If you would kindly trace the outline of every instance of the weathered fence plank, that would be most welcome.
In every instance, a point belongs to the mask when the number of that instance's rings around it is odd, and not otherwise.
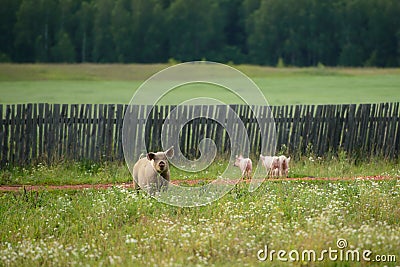
[[[23,110],[25,109],[25,104],[24,104],[22,105],[17,106],[16,121],[16,139],[15,143],[16,151],[16,158],[17,156],[19,164],[23,163],[23,157],[24,159],[23,150],[24,145],[23,138],[24,116]]]
[[[0,152],[1,153],[0,158],[0,164],[3,165],[5,164],[5,160],[7,159],[6,155],[8,147],[8,140],[7,136],[8,132],[8,128],[7,115],[6,116],[6,120],[1,120],[0,125],[0,143],[2,146],[2,148]],[[3,117],[3,105],[1,105],[0,108],[0,113]],[[6,108],[6,114],[7,112],[7,106]]]
[[[82,123],[83,124],[81,140],[81,156],[86,159],[90,158],[89,157],[89,151],[90,145],[89,141],[90,131],[90,116],[91,112],[90,105],[86,104],[85,105],[81,105],[81,110],[83,110],[83,114]]]
[[[5,121],[4,120],[2,124],[3,124],[2,130],[4,131],[2,137],[3,135],[2,146],[2,156],[1,165],[3,166],[7,164],[8,157],[9,153],[9,143],[8,139],[10,134],[10,122],[9,124],[10,119],[11,109],[9,105],[6,106]]]
[[[34,143],[33,138],[33,129],[34,125],[33,120],[33,104],[29,103],[27,106],[26,115],[26,119],[25,138],[26,142],[25,143],[24,162],[26,162],[30,163],[32,157],[31,153],[32,151],[32,147]]]
[[[97,104],[96,103],[93,107],[93,109],[91,108],[89,109],[93,110],[93,121],[91,131],[90,140],[91,138],[90,145],[90,152],[89,159],[91,160],[95,160],[96,156],[95,155],[96,151],[97,137],[96,133],[97,133],[98,118],[97,114],[98,114],[97,108]]]
[[[114,147],[115,154],[117,159],[119,159],[123,158],[122,138],[122,129],[123,123],[124,107],[121,103],[117,105],[116,118],[115,135],[116,141],[114,141],[115,146]]]
[[[146,106],[140,106],[140,111],[138,108],[139,114],[138,112],[138,117],[137,126],[133,125],[134,128],[137,128],[136,139],[136,145],[135,149],[145,142],[144,134],[144,130],[146,125],[146,120],[147,120],[146,116],[147,114],[147,110]],[[144,151],[137,151],[136,154],[138,153],[142,153]]]
[[[395,156],[395,152],[396,134],[396,127],[397,129],[396,119],[398,119],[399,118],[395,115],[398,114],[399,114],[399,103],[394,103],[393,111],[392,112],[389,119],[390,121],[390,130],[388,133],[388,145],[384,146],[386,147],[386,152],[385,150],[384,154],[390,156],[388,157],[393,157]]]

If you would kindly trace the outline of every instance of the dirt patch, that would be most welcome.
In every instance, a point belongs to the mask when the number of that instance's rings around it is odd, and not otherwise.
[[[106,189],[115,186],[120,186],[126,188],[133,187],[133,185],[131,184],[81,184],[77,185],[20,185],[4,186],[0,186],[0,191],[15,191],[24,190],[29,191],[50,190],[73,190],[94,189]]]
[[[72,190],[95,189],[105,189],[110,188],[116,186],[123,188],[133,188],[133,183],[122,183],[120,184],[90,184],[68,185],[22,185],[0,186],[0,192],[10,192],[24,190],[29,191],[52,190]],[[353,177],[345,178],[341,177],[327,178],[320,177],[316,178],[314,177],[292,178],[264,179],[267,181],[272,182],[281,181],[330,181],[349,180],[347,181],[356,180],[373,180],[377,181],[382,180],[387,180],[400,179],[400,177],[380,176],[368,176],[364,177]],[[172,184],[176,185],[180,185],[192,186],[201,185],[212,182],[214,180],[204,179],[200,179],[198,180],[175,180],[171,181]],[[229,183],[233,184],[237,183],[237,180],[229,180]],[[250,180],[246,180],[242,182],[250,183]]]

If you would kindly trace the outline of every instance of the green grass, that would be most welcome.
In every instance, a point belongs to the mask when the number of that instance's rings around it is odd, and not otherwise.
[[[64,185],[87,184],[102,184],[131,182],[129,171],[124,164],[107,162],[101,163],[96,163],[88,161],[81,161],[79,162],[65,162],[56,164],[49,166],[41,163],[34,165],[23,167],[19,167],[19,166],[6,168],[0,171],[0,185]]]
[[[47,81],[32,81],[0,82],[0,103],[6,104],[17,103],[56,103],[79,104],[86,104],[111,103],[116,104],[123,103],[128,104],[135,90],[140,84],[140,82],[132,81],[88,81],[84,80],[80,81],[65,81],[49,80]]]
[[[40,163],[36,165],[24,167],[11,167],[0,170],[0,185],[37,185],[90,184],[109,183],[116,184],[133,182],[131,176],[125,164],[105,162],[103,163],[95,163],[88,161],[83,161],[79,162],[62,162],[49,166]],[[340,154],[339,157],[321,158],[309,156],[296,157],[291,161],[289,173],[289,177],[296,178],[306,177],[339,178],[351,178],[371,176],[385,176],[395,178],[400,177],[400,164],[399,160],[388,160],[376,158],[356,162],[350,159],[344,154]],[[224,172],[227,167],[227,162],[219,159],[211,164],[207,169],[197,172],[188,172],[171,165],[171,180],[214,180]],[[240,173],[239,168],[235,168],[233,175],[240,177]],[[254,171],[257,159],[253,158]],[[263,168],[261,172],[266,172]]]
[[[293,159],[290,168],[290,177],[314,176],[319,177],[354,177],[374,175],[385,175],[394,179],[381,181],[320,181],[316,180],[300,181],[281,180],[277,181],[265,181],[256,191],[249,193],[247,184],[241,183],[219,200],[206,206],[194,208],[179,208],[160,203],[144,193],[120,187],[116,184],[131,181],[127,166],[115,163],[63,162],[50,166],[39,164],[35,166],[9,168],[0,171],[0,184],[30,184],[45,185],[49,184],[112,183],[117,185],[107,190],[86,189],[81,191],[67,190],[56,190],[24,191],[0,193],[0,262],[6,266],[113,266],[184,266],[205,265],[218,266],[241,265],[258,266],[257,252],[268,244],[269,249],[291,251],[315,250],[318,254],[325,249],[337,249],[336,243],[339,238],[345,238],[349,245],[348,249],[371,250],[374,255],[395,255],[399,261],[400,244],[398,240],[400,229],[400,166],[399,162],[375,158],[363,161],[350,160],[345,153],[339,153],[338,157],[317,158],[312,156],[304,156]],[[218,158],[207,170],[196,173],[187,173],[172,166],[171,172],[172,180],[212,179],[222,173],[227,163]],[[325,261],[314,264],[328,266],[364,266],[365,262],[330,261],[325,257]],[[266,265],[287,266],[287,262],[281,262],[276,259],[272,262],[267,258]],[[298,261],[288,264],[298,266],[307,262]],[[382,266],[372,261],[368,266]],[[387,263],[390,267],[396,264]]]
[[[325,249],[338,249],[336,243],[338,239],[345,239],[349,245],[345,250],[372,250],[371,260],[377,255],[395,255],[399,261],[400,203],[400,180],[376,182],[372,181],[306,182],[292,181],[266,182],[255,192],[249,193],[244,183],[218,201],[206,206],[195,208],[182,208],[165,205],[154,200],[143,193],[116,187],[106,190],[16,192],[0,194],[0,260],[3,266],[192,266],[226,266],[260,266],[256,253],[267,245],[269,249],[291,251],[315,250],[318,255]],[[273,262],[268,258],[264,264],[278,266],[299,266],[305,264],[313,266],[365,266],[366,262],[346,261],[329,261],[327,254],[324,262],[280,262],[275,255]],[[370,262],[367,266],[383,266],[382,263]],[[394,267],[397,263],[384,263]]]
[[[127,104],[140,84],[152,75],[170,65],[165,64],[145,65],[136,64],[132,65],[104,64],[74,64],[70,65],[60,64],[51,65],[45,64],[0,64],[0,103],[6,104],[17,103],[36,103],[40,102],[53,103],[120,103]],[[240,65],[235,67],[253,79],[260,88],[270,105],[301,104],[325,104],[395,102],[400,100],[400,69],[367,69],[335,68],[287,68],[281,69],[256,66]],[[161,100],[159,104],[178,104],[185,100],[200,96],[213,97],[228,103],[241,103],[240,99],[226,90],[213,86],[198,84],[189,86],[183,86],[172,91]]]
[[[336,241],[341,237],[347,240],[349,249],[372,250],[372,259],[377,255],[396,255],[397,263],[384,263],[394,267],[400,260],[400,179],[400,161],[377,158],[362,160],[349,159],[345,153],[339,153],[338,157],[295,156],[290,165],[289,177],[351,177],[385,175],[394,179],[381,181],[266,181],[254,192],[250,193],[246,184],[242,183],[218,201],[206,206],[195,208],[179,208],[159,203],[145,194],[117,186],[106,190],[81,190],[25,191],[0,193],[0,266],[205,266],[256,266],[260,265],[287,266],[313,265],[334,266],[384,266],[377,262],[328,261],[326,257],[324,262],[281,262],[277,260],[260,263],[256,253],[267,245],[269,249],[291,251],[337,249]],[[48,102],[53,103],[128,103],[136,88],[146,79],[168,65],[28,65],[0,64],[0,103]],[[253,78],[262,89],[269,102],[274,105],[304,103],[320,104],[400,101],[400,69],[347,69],[333,68],[279,69],[254,66],[237,66],[241,71]],[[44,185],[118,183],[131,182],[131,177],[125,164],[82,162],[60,162],[51,166],[40,164],[24,167],[10,167],[0,170],[0,185]],[[176,89],[161,102],[169,104],[203,94],[207,96],[221,97],[228,103],[235,103],[238,99],[221,90],[196,85]],[[172,180],[213,179],[224,171],[227,163],[218,159],[206,171],[191,173],[171,167]]]

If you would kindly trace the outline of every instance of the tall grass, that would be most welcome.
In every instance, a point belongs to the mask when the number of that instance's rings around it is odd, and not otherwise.
[[[53,165],[47,165],[40,163],[36,165],[21,167],[22,166],[6,167],[0,171],[0,185],[42,185],[87,184],[112,183],[114,184],[129,183],[133,181],[126,165],[119,162],[103,162],[99,163],[88,161],[82,161],[74,162],[66,161],[57,163]],[[311,154],[307,156],[296,156],[290,161],[289,177],[296,178],[306,177],[337,178],[351,178],[371,176],[383,176],[395,178],[400,177],[400,163],[398,159],[390,160],[376,157],[360,160],[354,160],[342,151],[338,156],[334,156],[318,157]],[[171,165],[171,180],[211,180],[215,179],[223,173],[227,166],[228,162],[219,158],[203,171],[197,172],[188,172]],[[252,158],[254,167],[258,163],[258,159]],[[237,169],[237,175],[240,176],[239,169]],[[262,172],[266,172],[262,166]]]
[[[275,250],[321,250],[330,248],[337,249],[336,241],[343,237],[348,243],[347,249],[372,250],[372,258],[379,254],[400,256],[400,211],[400,180],[382,181],[355,181],[331,182],[313,181],[302,182],[297,181],[266,182],[255,192],[249,193],[246,185],[242,184],[218,201],[206,206],[195,208],[180,208],[159,203],[143,193],[116,187],[106,190],[18,192],[0,194],[0,262],[6,266],[185,266],[205,265],[216,266],[242,265],[259,266],[257,252],[266,246]],[[365,266],[366,262],[348,261],[330,261],[327,257],[321,262],[293,262],[288,265]],[[276,259],[272,262],[268,258],[266,264],[287,266],[288,262],[281,262]],[[368,266],[383,266],[376,262],[369,262]],[[389,267],[397,264],[388,262]]]
[[[297,157],[291,163],[290,177],[314,176],[319,177],[354,177],[370,175],[388,175],[394,179],[379,181],[352,180],[326,181],[313,180],[303,181],[284,180],[275,181],[267,180],[254,192],[248,192],[248,184],[241,183],[221,199],[208,205],[196,208],[181,208],[166,205],[158,202],[144,193],[116,186],[106,190],[87,189],[83,190],[26,191],[22,189],[18,192],[0,193],[0,263],[5,266],[161,266],[177,266],[212,265],[216,266],[243,265],[253,266],[261,264],[256,254],[267,245],[271,250],[314,250],[318,252],[330,248],[337,249],[337,241],[344,238],[348,243],[348,249],[369,250],[373,252],[371,258],[377,255],[395,255],[399,261],[400,241],[400,182],[398,178],[400,171],[398,162],[375,158],[357,162],[349,159],[345,153],[339,153],[338,157],[316,158],[312,156]],[[65,162],[51,166],[40,164],[23,168],[11,168],[0,171],[2,184],[44,184],[111,183],[130,182],[131,178],[126,166],[116,163],[96,163],[84,161],[80,162]],[[223,161],[218,161],[201,173],[188,173],[173,167],[171,171],[173,179],[206,179],[214,178],[223,171],[227,163]],[[321,262],[308,261],[308,265],[353,266],[363,266],[366,262],[348,261],[331,261],[327,258]],[[265,264],[288,266],[286,262],[282,262],[276,259],[271,262],[268,258]],[[307,262],[295,261],[291,265],[307,264]],[[376,261],[367,264],[381,266]],[[388,266],[395,266],[394,262],[387,262]]]

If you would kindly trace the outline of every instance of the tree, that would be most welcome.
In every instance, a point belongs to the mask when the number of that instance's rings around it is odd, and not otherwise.
[[[0,12],[0,61],[35,62],[53,62],[57,61],[82,62],[165,62],[172,58],[182,61],[205,59],[224,62],[249,63],[275,66],[279,60],[290,66],[315,66],[319,63],[332,66],[400,66],[400,0],[200,0],[9,0],[3,0]]]
[[[165,62],[169,59],[168,50],[168,38],[170,30],[167,28],[165,14],[166,12],[163,8],[161,2],[157,0],[153,0],[151,1],[146,1],[146,8],[147,12],[143,12],[138,16],[133,16],[137,18],[141,17],[140,22],[136,21],[134,23],[136,26],[137,24],[135,34],[137,38],[142,37],[141,48],[141,52],[137,51],[137,55],[141,56],[137,58],[138,62]]]
[[[75,45],[78,56],[80,54],[79,61],[82,62],[92,61],[93,43],[93,31],[94,9],[93,4],[88,2],[84,1],[81,5],[79,10],[77,12],[76,19],[78,24],[75,38]]]
[[[182,61],[198,60],[205,58],[212,60],[212,55],[222,47],[224,35],[223,30],[224,26],[219,15],[219,6],[217,1],[207,0],[202,1],[190,0],[175,0],[170,6],[168,10],[168,35],[170,56]]]
[[[13,26],[16,22],[16,14],[19,7],[21,3],[21,0],[2,0],[2,6],[0,10],[0,61],[10,61],[13,57],[15,52],[14,48],[14,44],[13,42],[15,34],[13,30]]]
[[[362,66],[366,60],[368,55],[365,45],[368,39],[368,17],[366,12],[367,8],[367,3],[363,0],[352,0],[350,1],[344,1],[341,11],[341,39],[339,59],[338,64],[344,66]]]
[[[367,51],[368,58],[366,62],[367,65],[383,67],[388,66],[395,66],[397,60],[396,56],[397,50],[397,39],[396,34],[400,26],[400,20],[398,15],[400,11],[400,5],[399,1],[391,0],[385,0],[377,1],[367,0],[368,6],[366,11],[368,18],[368,31],[367,35],[368,41],[365,46]]]
[[[115,2],[114,8],[112,12],[111,24],[113,39],[119,62],[156,62],[165,61],[168,57],[168,51],[166,43],[167,31],[165,24],[163,5],[168,4],[164,1],[156,0],[119,0]]]
[[[112,11],[111,24],[111,30],[118,60],[120,62],[130,62],[134,60],[133,45],[133,31],[132,27],[133,22],[131,6],[129,0],[116,0],[114,8]]]
[[[286,26],[285,18],[287,10],[286,1],[281,1],[265,0],[261,2],[260,7],[251,14],[247,25],[249,26],[248,31],[248,42],[249,56],[252,63],[267,65],[275,65],[279,57],[283,57],[283,49],[282,45],[288,34],[288,30]]]
[[[70,63],[75,62],[75,52],[74,47],[71,40],[69,36],[66,32],[62,31],[58,33],[56,44],[51,48],[51,53],[52,59],[56,62],[63,62]]]
[[[58,10],[55,0],[42,0],[38,1],[32,0],[23,0],[17,12],[17,19],[15,27],[15,37],[16,57],[18,61],[49,61],[50,49],[54,41]]]
[[[94,36],[93,53],[93,62],[114,62],[117,60],[117,56],[115,54],[115,48],[112,33],[111,12],[109,11],[113,10],[115,1],[111,0],[98,0],[93,4],[94,10],[94,25],[93,32]]]

